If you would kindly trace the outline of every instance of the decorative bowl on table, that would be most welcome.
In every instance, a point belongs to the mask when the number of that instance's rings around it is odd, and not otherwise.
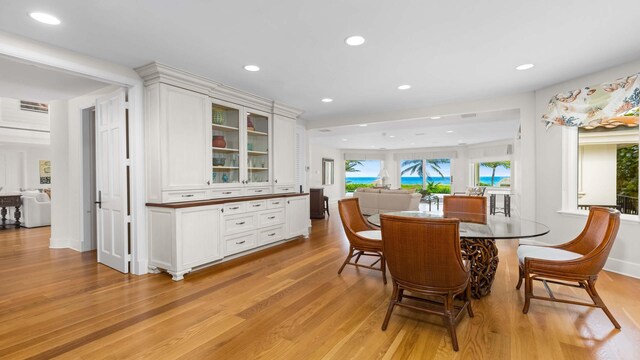
[[[213,166],[224,166],[226,158],[213,158],[212,160]]]

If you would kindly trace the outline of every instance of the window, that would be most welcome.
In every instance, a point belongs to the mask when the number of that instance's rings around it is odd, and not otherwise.
[[[578,170],[577,203],[579,209],[587,210],[592,206],[603,206],[616,208],[624,214],[638,214],[638,144],[639,132],[637,125],[633,127],[619,126],[611,128],[600,126],[591,129],[583,128],[578,129]]]
[[[474,173],[475,173],[474,180],[475,186],[485,186],[494,187],[509,188],[511,184],[511,176],[510,172],[511,166],[511,161],[496,161],[494,162],[481,162],[475,164]]]
[[[353,193],[357,188],[368,187],[372,187],[377,184],[382,184],[379,176],[381,167],[381,160],[345,160],[345,193]]]
[[[411,189],[424,189],[431,193],[450,193],[451,183],[451,164],[450,159],[417,159],[413,160],[402,160],[400,170],[400,182],[402,188]]]

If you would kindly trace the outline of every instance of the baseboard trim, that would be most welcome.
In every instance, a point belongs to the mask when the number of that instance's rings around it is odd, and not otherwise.
[[[609,258],[606,263],[604,269],[608,271],[631,277],[640,279],[640,264],[618,259],[613,258]]]
[[[54,249],[70,248],[69,247],[69,243],[68,239],[58,238],[52,238],[54,237],[50,238],[50,243],[49,248]]]

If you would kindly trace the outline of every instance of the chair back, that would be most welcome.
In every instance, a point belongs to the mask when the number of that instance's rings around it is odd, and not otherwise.
[[[373,227],[364,219],[360,209],[358,198],[349,198],[345,199],[338,200],[338,207],[341,220],[348,239],[352,244],[357,244],[359,240],[355,233],[362,231],[372,230]]]
[[[617,235],[620,222],[620,212],[614,209],[594,206],[590,210],[586,225],[581,233],[572,241],[562,246],[563,249],[584,255],[585,264],[583,265],[586,273],[595,275],[601,271],[606,262]]]
[[[465,222],[470,222],[486,224],[487,210],[487,199],[483,196],[469,196],[449,195],[443,197],[443,210],[445,218],[457,218]]]
[[[459,235],[459,219],[436,219],[403,217],[381,214],[383,249],[389,270],[394,280],[405,287],[418,290],[443,292],[458,291],[466,286],[469,276],[469,272],[465,267],[462,259]]]

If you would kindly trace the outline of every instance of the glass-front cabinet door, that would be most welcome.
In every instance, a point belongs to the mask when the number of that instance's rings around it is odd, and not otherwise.
[[[225,184],[234,184],[238,185],[242,181],[241,164],[242,159],[241,154],[242,150],[241,145],[241,134],[242,130],[241,115],[243,112],[241,107],[236,107],[232,104],[213,100],[211,110],[212,143],[211,146],[211,182],[214,186]]]
[[[269,139],[271,131],[271,122],[268,114],[248,109],[246,111],[246,149],[247,157],[246,161],[247,171],[247,175],[246,179],[247,183],[256,185],[269,183],[270,166],[269,159]]]

